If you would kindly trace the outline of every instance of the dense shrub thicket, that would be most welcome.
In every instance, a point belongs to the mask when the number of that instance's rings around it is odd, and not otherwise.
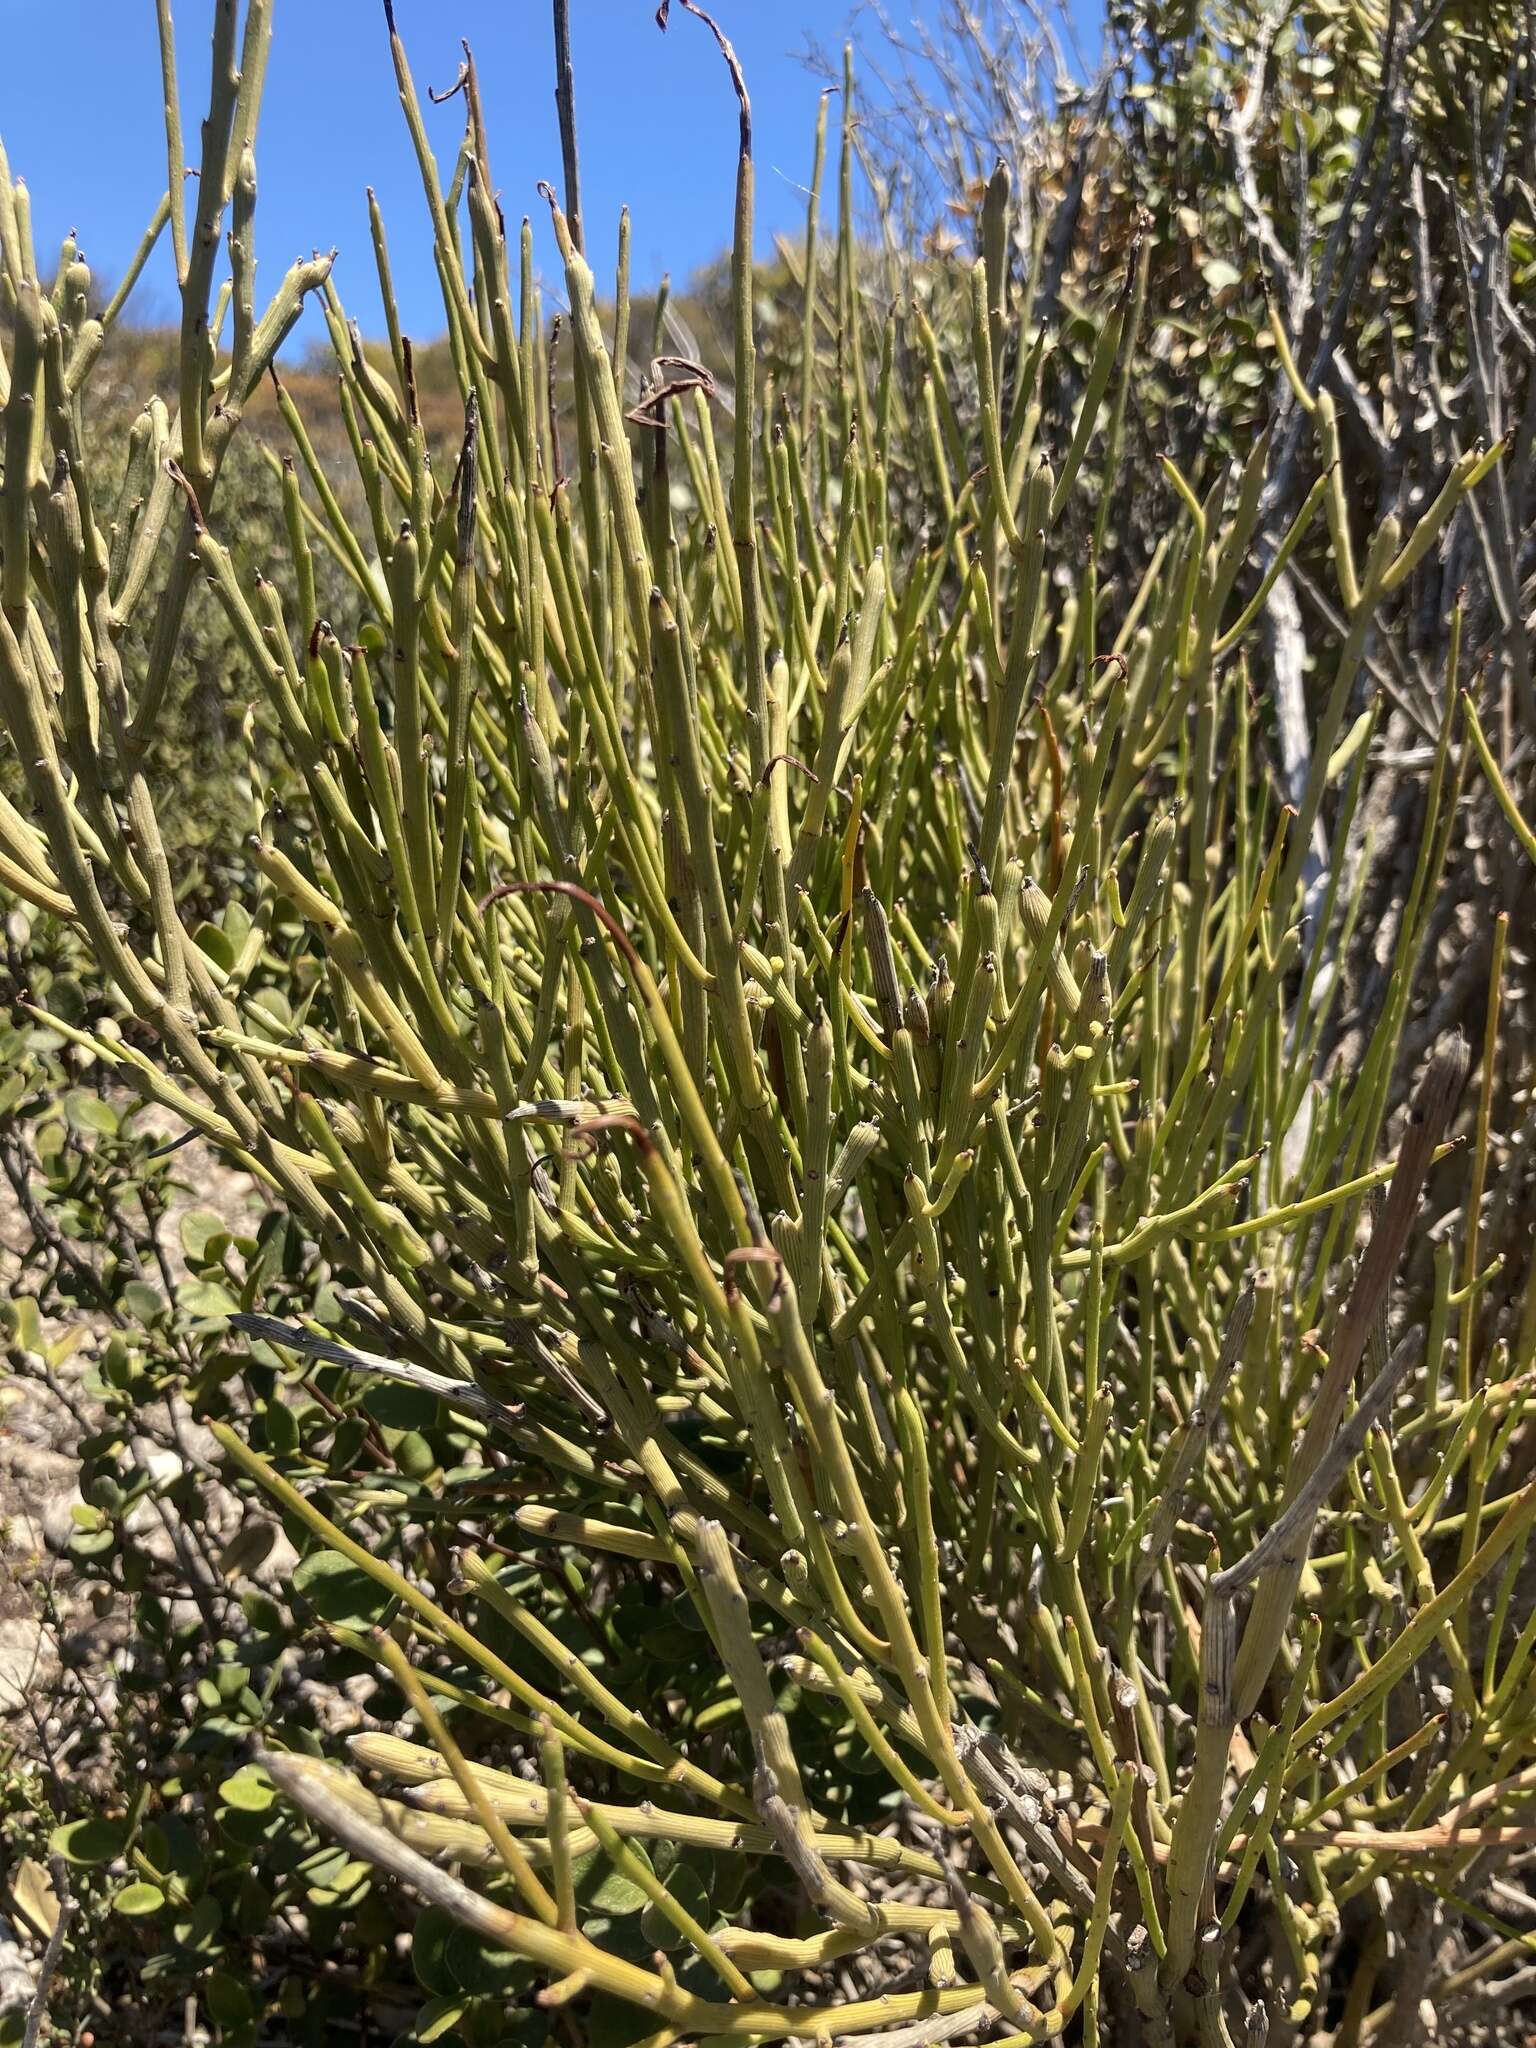
[[[672,33],[714,34],[741,114],[732,261],[681,310],[600,291],[583,255],[574,95],[561,63],[562,191],[545,188],[563,322],[546,324],[533,228],[502,211],[472,58],[450,113],[424,106],[385,8],[443,292],[446,342],[363,347],[320,257],[254,298],[256,116],[272,0],[219,0],[199,173],[184,201],[179,122],[168,133],[181,330],[125,425],[123,293],[103,307],[76,248],[41,276],[23,184],[0,158],[0,884],[9,914],[0,1147],[21,1252],[5,1338],[12,1381],[70,1416],[81,1496],[32,1595],[69,1653],[53,1693],[28,1700],[0,1786],[5,1908],[32,1958],[1,2038],[319,2040],[341,2028],[418,2043],[755,2040],[1405,2043],[1502,2038],[1528,1986],[1536,1739],[1533,1375],[1531,445],[1532,49],[1517,9],[1111,5],[1103,78],[1075,89],[1021,9],[952,4],[864,110],[850,64],[817,125],[806,232],[755,272],[750,85],[712,17],[679,0]],[[333,386],[268,374],[305,298],[325,309]],[[69,1668],[83,1598],[113,1647]],[[446,180],[428,136],[464,118]]]

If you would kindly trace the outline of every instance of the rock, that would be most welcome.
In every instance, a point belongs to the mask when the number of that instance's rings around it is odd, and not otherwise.
[[[17,1929],[8,1921],[0,1918],[0,2015],[25,2010],[34,1995],[36,1978],[17,1937]]]
[[[76,1529],[72,1511],[75,1506],[82,1504],[83,1497],[77,1485],[52,1495],[44,1508],[41,1525],[44,1544],[51,1553],[62,1554]]]
[[[279,1528],[272,1546],[257,1575],[258,1582],[281,1590],[287,1590],[299,1560],[299,1552],[284,1532]]]
[[[176,1451],[160,1446],[149,1438],[135,1437],[129,1443],[129,1455],[136,1467],[145,1471],[156,1486],[168,1486],[180,1477],[185,1469],[183,1460]]]
[[[0,1713],[16,1713],[29,1698],[38,1703],[42,1689],[58,1668],[58,1657],[51,1638],[37,1616],[20,1615],[0,1620]]]
[[[46,1547],[42,1521],[40,1517],[23,1509],[8,1516],[0,1526],[4,1549],[14,1562],[34,1562],[40,1559]]]

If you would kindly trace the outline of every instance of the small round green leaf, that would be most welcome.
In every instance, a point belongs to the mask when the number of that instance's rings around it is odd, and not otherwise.
[[[627,1876],[610,1866],[605,1866],[601,1880],[593,1891],[584,1893],[584,1903],[591,1912],[612,1917],[621,1917],[642,1911],[648,1902],[647,1893]],[[636,1844],[630,1844],[631,1852],[644,1861],[648,1861]]]
[[[209,1251],[217,1238],[228,1237],[228,1226],[214,1211],[203,1209],[192,1209],[181,1217],[178,1229],[181,1245],[189,1261],[199,1264],[211,1256],[217,1256],[217,1250]]]
[[[138,1881],[129,1884],[116,1894],[112,1902],[116,1912],[132,1918],[148,1917],[159,1911],[166,1904],[165,1895],[159,1886],[150,1882]]]
[[[321,1550],[301,1560],[293,1575],[293,1587],[305,1597],[320,1617],[327,1622],[364,1631],[373,1626],[389,1608],[392,1597],[369,1577],[361,1568],[335,1552]]]
[[[252,2016],[253,2008],[250,1993],[236,1978],[224,1971],[215,1971],[206,1979],[205,1994],[210,2016],[221,2028],[234,2028],[244,2025]]]
[[[217,1282],[209,1280],[194,1280],[185,1283],[177,1289],[177,1303],[183,1312],[200,1321],[225,1317],[235,1312],[239,1306],[237,1299],[227,1288]]]
[[[699,1924],[708,1929],[715,1916],[707,1887],[697,1871],[684,1864],[674,1868],[666,1881],[669,1893]],[[641,1926],[643,1934],[651,1946],[671,1951],[686,1946],[686,1937],[657,1905],[648,1902],[642,1914]]]
[[[127,1821],[96,1817],[65,1824],[53,1830],[49,1848],[73,1864],[92,1865],[110,1862],[123,1853],[129,1837]]]
[[[223,1780],[219,1788],[220,1796],[226,1805],[248,1813],[263,1813],[273,1805],[276,1795],[270,1780],[258,1766],[248,1766]]]
[[[448,1935],[444,1951],[444,1959],[449,1972],[461,1991],[470,1995],[498,1995],[507,1993],[515,1982],[520,1971],[526,1976],[526,1966],[518,1955],[484,1940],[467,1927],[456,1925]]]
[[[102,1098],[85,1089],[70,1090],[65,1099],[65,1113],[70,1124],[77,1132],[106,1136],[115,1136],[119,1126],[118,1113]]]

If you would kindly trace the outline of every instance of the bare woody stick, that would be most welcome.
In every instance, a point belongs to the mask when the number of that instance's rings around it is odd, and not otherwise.
[[[1469,1053],[1459,1033],[1437,1045],[1419,1087],[1388,1194],[1330,1347],[1329,1361],[1287,1483],[1287,1509],[1266,1541],[1259,1586],[1237,1657],[1233,1683],[1233,1708],[1239,1720],[1252,1711],[1268,1678],[1295,1603],[1318,1506],[1345,1467],[1336,1460],[1338,1426],[1349,1391],[1408,1238],[1431,1161],[1454,1112],[1468,1073]],[[1247,1558],[1225,1576],[1231,1593],[1261,1570]],[[1331,1476],[1321,1492],[1309,1484],[1326,1461]],[[1310,1509],[1292,1512],[1303,1499],[1313,1503]],[[1284,1541],[1270,1541],[1283,1527]],[[1398,1382],[1386,1385],[1385,1400]]]

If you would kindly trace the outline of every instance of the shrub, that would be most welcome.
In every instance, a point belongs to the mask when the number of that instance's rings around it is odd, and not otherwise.
[[[894,2048],[1000,2027],[1007,2039],[1294,2040],[1305,2027],[1409,2040],[1424,2003],[1498,1999],[1521,1938],[1478,1944],[1496,1860],[1518,1848],[1533,1745],[1523,1562],[1536,1505],[1521,1451],[1536,1327],[1519,1207],[1496,1198],[1530,1136],[1495,1132],[1508,915],[1493,916],[1478,1096],[1454,1033],[1404,1058],[1465,788],[1518,852],[1523,791],[1463,695],[1460,610],[1450,616],[1415,856],[1393,889],[1395,940],[1378,998],[1352,1010],[1351,948],[1372,858],[1352,835],[1379,715],[1364,679],[1507,450],[1468,449],[1412,517],[1367,510],[1338,463],[1335,398],[1295,381],[1311,481],[1272,550],[1259,551],[1272,449],[1133,472],[1123,458],[1148,344],[1149,235],[1057,353],[1012,262],[1007,172],[986,184],[974,267],[913,264],[901,302],[879,307],[846,204],[824,253],[813,208],[797,276],[810,304],[758,362],[750,102],[730,45],[714,30],[739,102],[729,446],[717,444],[714,373],[663,353],[626,413],[627,282],[606,335],[579,235],[571,95],[565,205],[545,190],[570,308],[571,408],[554,417],[531,229],[510,237],[491,189],[477,75],[466,65],[464,148],[444,193],[399,34],[391,48],[427,197],[465,423],[456,465],[433,467],[406,339],[391,328],[391,376],[353,344],[324,263],[297,266],[259,320],[250,297],[254,110],[271,8],[253,0],[237,69],[234,7],[221,9],[194,229],[171,208],[186,310],[177,421],[155,439],[144,513],[108,527],[79,424],[95,334],[68,267],[45,298],[7,178],[0,238],[17,317],[6,373],[0,697],[33,812],[3,816],[6,883],[77,935],[91,1015],[34,1017],[253,1176],[296,1258],[219,1250],[211,1368],[184,1375],[237,1484],[302,1553],[284,1595],[214,1653],[260,1742],[221,1797],[243,1817],[226,1837],[290,1867],[298,1814],[335,1847],[284,1900],[316,1953],[379,1872],[415,1898],[416,2040],[875,2037]],[[145,767],[193,577],[205,580],[258,683],[295,792],[260,817],[246,916],[200,931],[183,922]],[[325,292],[358,490],[342,494],[290,398],[285,575],[246,573],[225,536],[219,474],[241,411],[306,290]],[[1297,786],[1275,765],[1254,630],[1302,545],[1329,578],[1330,637]],[[371,1663],[387,1687],[344,1766],[280,1687],[295,1617],[340,1678]],[[130,696],[116,651],[162,535],[170,555],[143,686]],[[229,209],[230,358],[208,342],[212,248]],[[1110,536],[1118,505],[1156,493],[1158,533],[1142,559]],[[120,1911],[177,1911],[147,1846]],[[317,556],[348,580],[322,616]],[[1349,1057],[1320,1057],[1347,1011]]]

